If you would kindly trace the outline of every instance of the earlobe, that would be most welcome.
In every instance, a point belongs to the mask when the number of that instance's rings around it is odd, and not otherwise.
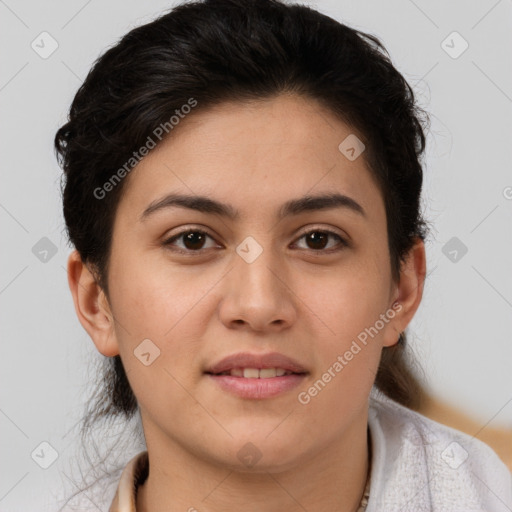
[[[119,354],[118,344],[115,333],[113,317],[105,294],[97,282],[95,276],[82,261],[79,252],[75,250],[69,255],[67,269],[69,287],[72,295],[77,316],[81,324],[90,336],[99,352],[107,357],[111,357]]]
[[[395,289],[396,296],[395,298],[393,308],[396,313],[393,320],[392,331],[388,337],[384,340],[384,346],[391,346],[397,343],[400,333],[404,332],[420,305],[422,298],[426,273],[426,255],[424,242],[418,237],[413,246],[409,252],[401,268],[400,275],[400,280]],[[394,304],[398,302],[398,306]]]

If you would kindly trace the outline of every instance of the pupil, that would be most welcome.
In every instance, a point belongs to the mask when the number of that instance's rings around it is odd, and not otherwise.
[[[318,232],[314,232],[309,234],[307,238],[308,242],[313,242],[313,245],[318,244],[318,242],[320,242],[320,246],[315,246],[311,248],[318,249],[322,249],[325,247],[328,235],[325,233]]]
[[[204,236],[202,233],[196,232],[191,232],[185,235],[185,246],[189,249],[200,249],[202,244],[200,243],[203,242],[204,244]],[[199,247],[193,245],[196,243],[199,243]]]

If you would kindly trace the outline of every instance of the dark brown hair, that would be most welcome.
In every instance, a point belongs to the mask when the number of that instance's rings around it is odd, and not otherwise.
[[[181,4],[152,22],[132,30],[97,60],[73,100],[68,119],[55,135],[55,148],[64,172],[62,188],[64,215],[69,239],[85,263],[96,272],[98,282],[108,296],[109,255],[114,217],[126,178],[99,200],[93,192],[103,186],[162,123],[168,122],[171,115],[192,97],[198,102],[193,112],[225,102],[263,99],[289,92],[316,100],[361,134],[366,148],[363,156],[372,175],[378,184],[385,203],[392,276],[397,281],[401,264],[417,238],[425,239],[427,228],[420,211],[422,176],[421,158],[425,148],[424,128],[429,124],[428,116],[416,103],[412,88],[393,65],[386,50],[378,38],[352,28],[308,7],[275,0],[203,0]],[[126,376],[120,356],[105,359],[103,377],[93,397],[83,425],[88,428],[100,419],[118,415],[131,419],[137,410],[137,403]],[[421,390],[406,353],[406,337],[403,333],[395,346],[384,349],[375,385],[389,397],[411,408],[418,408]]]

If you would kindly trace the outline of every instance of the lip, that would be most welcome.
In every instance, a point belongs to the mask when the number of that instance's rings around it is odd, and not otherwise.
[[[246,352],[233,354],[224,358],[207,369],[205,373],[216,374],[236,368],[255,368],[259,369],[272,368],[281,368],[299,374],[308,373],[307,369],[303,367],[300,363],[293,359],[280,353],[274,352],[262,354],[256,354]]]
[[[297,361],[280,353],[275,352],[263,354],[237,353],[224,358],[206,370],[205,374],[223,390],[238,397],[246,399],[261,399],[270,398],[286,392],[298,386],[304,379],[309,372]],[[247,378],[228,375],[220,375],[218,374],[235,368],[255,368],[259,369],[272,368],[281,368],[295,373],[278,377],[264,378]]]
[[[301,384],[305,378],[307,374],[292,374],[284,376],[263,379],[259,378],[246,378],[227,375],[219,375],[207,374],[207,376],[223,390],[240,398],[258,400],[274,397],[291,390]]]

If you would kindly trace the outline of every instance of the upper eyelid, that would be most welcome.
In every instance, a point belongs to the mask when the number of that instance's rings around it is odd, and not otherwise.
[[[349,236],[338,232],[340,230],[336,230],[336,228],[317,226],[313,225],[313,226],[306,228],[303,229],[305,230],[300,230],[298,234],[295,236],[302,236],[309,233],[313,231],[318,231],[325,232],[339,236],[341,237],[339,238],[347,239],[348,237]]]

